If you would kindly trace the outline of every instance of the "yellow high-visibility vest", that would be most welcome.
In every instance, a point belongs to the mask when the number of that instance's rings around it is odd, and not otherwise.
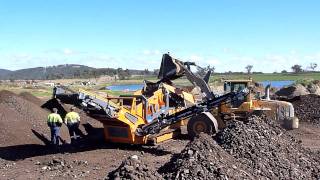
[[[47,122],[50,123],[63,123],[62,119],[60,115],[56,113],[52,113],[48,115],[48,117]]]
[[[74,123],[80,121],[80,117],[78,113],[76,112],[69,112],[65,117],[65,122],[68,123]]]

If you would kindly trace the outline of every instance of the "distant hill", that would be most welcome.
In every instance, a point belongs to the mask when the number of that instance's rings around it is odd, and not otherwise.
[[[33,68],[23,69],[12,71],[0,69],[0,80],[38,80],[52,79],[75,78],[87,78],[98,77],[102,75],[108,75],[113,76],[117,74],[121,75],[126,76],[130,75],[143,74],[144,70],[124,70],[120,68],[116,69],[112,68],[95,68],[82,65],[74,64],[64,64],[66,65],[61,65],[46,67],[37,67]]]
[[[9,70],[4,69],[0,69],[0,78],[7,75],[8,74],[12,72]]]

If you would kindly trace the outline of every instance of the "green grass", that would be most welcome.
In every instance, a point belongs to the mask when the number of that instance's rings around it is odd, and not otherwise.
[[[255,81],[275,81],[288,80],[299,81],[308,79],[309,80],[320,80],[320,72],[315,72],[317,73],[309,73],[289,74],[275,74],[271,73],[259,74],[251,74],[250,76],[246,74],[242,74],[220,75],[215,75],[211,77],[210,81],[216,81],[222,78],[227,79],[247,79],[250,77]]]
[[[50,98],[52,95],[52,91],[30,91],[30,93],[34,96],[39,97],[43,97]]]
[[[19,94],[23,92],[28,92],[37,97],[44,98],[50,98],[52,95],[52,88],[42,88],[26,87],[22,87],[6,85],[0,85],[0,91],[3,90],[7,90],[17,94]]]

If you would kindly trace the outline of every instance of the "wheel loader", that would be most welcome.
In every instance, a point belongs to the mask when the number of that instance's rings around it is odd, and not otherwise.
[[[103,123],[105,140],[109,142],[136,144],[155,144],[173,138],[181,133],[181,127],[186,126],[189,135],[193,137],[202,132],[209,133],[215,133],[224,128],[227,120],[234,119],[245,120],[250,114],[265,112],[277,120],[292,119],[294,116],[294,110],[292,104],[284,102],[267,100],[268,99],[253,99],[250,89],[250,85],[251,81],[246,80],[242,81],[236,81],[232,80],[224,82],[225,92],[219,95],[213,92],[209,86],[210,70],[203,78],[191,71],[191,66],[198,66],[192,62],[184,62],[174,58],[168,54],[164,54],[162,60],[157,82],[144,81],[144,85],[143,89],[137,91],[132,95],[121,95],[117,97],[109,96],[103,96],[80,89],[78,91],[74,91],[62,86],[55,86],[53,93],[53,100],[62,103],[71,104],[81,109],[89,116]],[[200,89],[201,95],[201,99],[196,99],[192,93],[174,85],[173,80],[177,79],[185,76],[195,87]]]

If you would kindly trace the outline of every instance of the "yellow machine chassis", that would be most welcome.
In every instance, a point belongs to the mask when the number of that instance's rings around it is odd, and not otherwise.
[[[147,103],[150,107],[144,107],[142,103],[138,101],[138,96],[143,93],[140,91],[136,91],[133,96],[117,97],[103,97],[93,93],[82,90],[78,91],[80,92],[98,99],[108,103],[117,108],[118,110],[114,117],[110,118],[102,117],[93,117],[102,123],[104,128],[104,137],[107,142],[122,143],[137,144],[158,143],[171,139],[175,137],[180,134],[180,127],[186,125],[187,121],[188,120],[184,120],[172,125],[165,129],[154,135],[141,136],[137,136],[135,132],[138,127],[149,123],[146,118],[148,114],[146,108],[150,108],[150,113],[155,114],[160,114],[164,99],[165,95],[165,91],[172,92],[177,92],[176,88],[170,85],[164,84],[163,87],[154,92],[152,96],[147,99]],[[179,95],[185,100],[194,105],[195,100],[192,94],[179,90]],[[173,114],[185,108],[178,107],[170,108],[168,114]],[[131,101],[130,106],[126,106],[123,101]]]

